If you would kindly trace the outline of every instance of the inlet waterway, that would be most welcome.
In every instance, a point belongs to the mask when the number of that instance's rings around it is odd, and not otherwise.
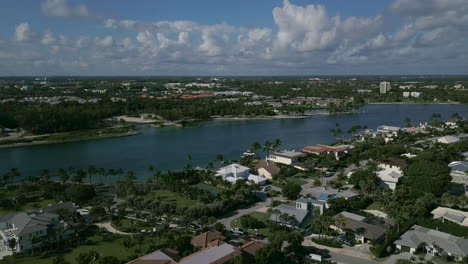
[[[366,126],[370,128],[375,128],[380,125],[388,125],[403,126],[405,117],[410,118],[412,124],[428,121],[433,113],[441,114],[443,120],[450,119],[453,113],[457,113],[468,119],[468,105],[430,104],[375,104],[361,107],[356,114],[330,116],[324,115],[301,119],[293,119],[258,121],[212,121],[192,123],[182,128],[177,127],[155,128],[147,126],[140,127],[141,134],[135,136],[84,141],[59,144],[43,145],[5,149],[0,149],[0,176],[11,168],[18,168],[23,176],[37,175],[41,169],[49,169],[52,173],[61,168],[66,168],[70,166],[77,168],[86,168],[91,165],[108,169],[113,168],[121,168],[125,170],[133,170],[141,180],[148,176],[147,167],[151,165],[160,170],[175,170],[180,169],[191,159],[190,163],[194,166],[206,166],[209,162],[214,160],[217,154],[221,154],[227,159],[236,159],[256,141],[263,142],[267,140],[272,141],[278,138],[282,141],[282,147],[286,149],[299,149],[305,146],[313,144],[328,144],[334,142],[334,137],[330,134],[330,130],[336,127],[336,123],[340,123],[340,128],[345,132],[354,125]]]

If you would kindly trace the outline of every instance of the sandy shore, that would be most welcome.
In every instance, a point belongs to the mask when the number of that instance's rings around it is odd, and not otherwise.
[[[87,140],[102,139],[116,137],[123,137],[137,135],[141,133],[142,132],[136,131],[132,131],[128,132],[119,134],[102,134],[86,137],[76,138],[72,138],[64,140],[41,140],[29,142],[13,143],[0,145],[0,149],[22,147],[50,144],[55,144],[73,142]]]

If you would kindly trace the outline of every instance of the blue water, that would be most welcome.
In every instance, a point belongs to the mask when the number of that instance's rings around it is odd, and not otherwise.
[[[45,145],[6,149],[0,149],[0,176],[12,167],[19,168],[23,176],[36,175],[43,167],[53,171],[71,166],[78,168],[85,168],[91,165],[108,169],[113,168],[118,168],[135,171],[140,179],[147,176],[147,169],[150,164],[161,170],[180,169],[188,162],[188,154],[192,157],[191,165],[196,166],[205,166],[209,162],[214,160],[217,154],[222,154],[227,159],[236,159],[256,141],[263,142],[267,140],[272,141],[278,138],[282,141],[284,149],[299,149],[307,145],[320,143],[325,144],[331,143],[335,138],[328,132],[335,127],[336,122],[340,123],[342,131],[346,131],[351,127],[355,125],[367,126],[371,129],[383,124],[387,125],[404,126],[404,117],[409,117],[413,124],[427,121],[433,113],[440,113],[443,119],[450,119],[451,115],[456,112],[468,119],[468,105],[439,105],[435,104],[421,105],[367,105],[361,108],[358,114],[334,116],[315,116],[305,119],[274,120],[268,121],[215,121],[195,123],[183,128],[163,128],[141,127],[141,134],[136,136],[85,141],[61,144]]]

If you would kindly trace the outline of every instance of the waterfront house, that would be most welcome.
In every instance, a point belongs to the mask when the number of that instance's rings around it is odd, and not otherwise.
[[[251,170],[247,167],[235,163],[218,169],[216,173],[216,175],[221,176],[224,178],[232,177],[246,179],[249,175]]]
[[[384,227],[371,223],[369,219],[363,216],[351,213],[344,211],[334,216],[335,223],[330,226],[331,229],[335,230],[340,233],[343,233],[354,236],[354,240],[364,243],[375,241],[379,239],[384,235],[386,230]]]
[[[416,225],[414,225],[398,239],[394,243],[399,251],[405,252],[416,253],[417,249],[421,249],[431,255],[435,256],[439,256],[445,253],[450,257],[452,257],[457,261],[461,261],[464,257],[468,256],[468,240],[463,238],[451,235],[450,234],[427,228]]]
[[[268,162],[268,160],[260,160],[256,166],[257,173],[261,176],[271,180],[276,175],[279,173],[280,173],[280,168],[273,162]]]
[[[262,185],[266,184],[267,180],[266,178],[256,175],[250,174],[250,169],[247,167],[235,163],[221,168],[216,172],[216,175],[221,177],[225,180],[233,184],[239,180],[244,180],[255,183],[255,184]]]
[[[378,127],[377,128],[377,133],[383,136],[383,137],[386,143],[387,142],[392,141],[394,137],[398,136],[399,131],[401,131],[401,127],[383,125]]]
[[[267,158],[267,161],[271,161],[277,163],[288,165],[292,165],[295,163],[299,162],[300,159],[306,156],[306,154],[300,152],[292,151],[279,151],[271,153]]]
[[[334,146],[330,146],[326,145],[316,144],[316,145],[304,147],[302,150],[304,152],[318,155],[323,154],[333,154],[337,160],[338,160],[346,154],[348,149],[352,147],[353,146],[348,145]]]
[[[432,211],[431,214],[432,214],[434,219],[439,219],[443,221],[449,221],[455,223],[459,225],[468,227],[468,212],[466,212],[449,208],[445,207],[438,207]]]
[[[378,167],[377,176],[382,182],[383,186],[388,188],[392,190],[395,190],[398,183],[401,177],[403,177],[403,172],[407,165],[405,160],[393,158],[387,159],[379,162]]]

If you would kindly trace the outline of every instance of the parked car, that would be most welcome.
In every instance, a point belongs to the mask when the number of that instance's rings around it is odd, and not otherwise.
[[[234,233],[236,233],[242,235],[244,234],[244,231],[242,229],[235,227],[237,228],[232,228],[230,231]]]

